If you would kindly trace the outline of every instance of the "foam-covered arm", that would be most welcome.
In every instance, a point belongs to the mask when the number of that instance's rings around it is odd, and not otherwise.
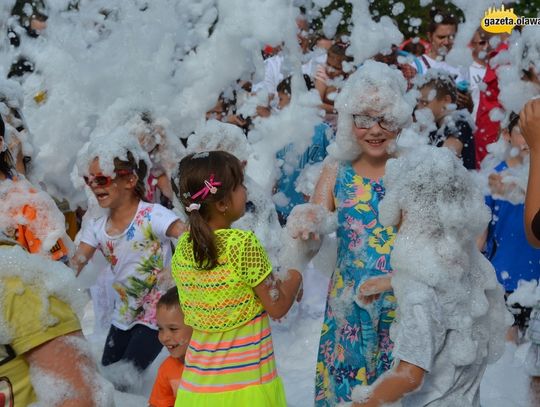
[[[376,407],[385,406],[400,400],[407,394],[412,392],[418,388],[422,384],[425,373],[423,369],[413,364],[403,361],[399,361],[396,367],[382,376],[371,386],[358,386],[354,388],[352,393],[353,407]]]

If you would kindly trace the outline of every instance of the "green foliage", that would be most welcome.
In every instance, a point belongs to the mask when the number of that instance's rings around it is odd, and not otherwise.
[[[382,16],[386,15],[394,20],[406,38],[410,37],[419,36],[426,39],[427,27],[430,21],[430,10],[435,9],[439,10],[455,15],[460,22],[466,19],[461,10],[448,0],[432,0],[429,5],[422,7],[419,0],[370,0],[370,11],[374,20],[377,21]],[[334,10],[342,11],[343,15],[341,22],[338,27],[336,36],[349,35],[352,27],[351,22],[352,4],[355,0],[332,0],[328,6],[320,10],[317,17],[313,21],[314,30],[321,31],[324,19]],[[507,8],[513,7],[516,14],[521,16],[534,17],[538,15],[540,11],[540,0],[521,0],[512,5],[507,5]],[[402,2],[405,7],[403,12],[395,16],[392,13],[392,9],[397,2]],[[420,25],[411,24],[411,19],[419,19]]]

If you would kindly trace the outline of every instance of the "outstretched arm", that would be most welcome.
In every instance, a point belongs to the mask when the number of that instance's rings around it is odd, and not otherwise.
[[[373,389],[367,400],[360,402],[353,402],[353,407],[378,407],[383,406],[388,403],[392,403],[402,399],[407,394],[417,389],[422,383],[425,373],[423,369],[413,364],[403,361],[399,361],[396,367],[391,371],[379,378],[373,385]]]
[[[295,299],[300,300],[301,294],[302,275],[299,271],[290,269],[287,278],[282,280],[277,279],[272,273],[262,282],[254,288],[256,294],[262,302],[264,308],[273,319],[279,319],[286,315],[293,303]]]
[[[76,271],[76,275],[78,276],[82,270],[95,253],[96,249],[88,244],[83,242],[81,242],[78,247],[73,257],[71,258],[69,263],[70,267]]]
[[[530,244],[536,248],[540,248],[540,237],[533,232],[533,220],[540,210],[540,99],[534,99],[527,103],[521,112],[519,124],[522,133],[528,144],[530,151],[530,163],[528,183],[525,202],[525,213],[524,218],[526,235]]]

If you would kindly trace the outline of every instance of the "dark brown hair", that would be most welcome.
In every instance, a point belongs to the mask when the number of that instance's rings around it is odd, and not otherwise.
[[[190,238],[193,243],[193,250],[195,261],[200,268],[211,269],[217,266],[218,253],[213,231],[208,224],[210,213],[209,206],[230,196],[233,190],[245,181],[241,162],[233,155],[224,151],[209,151],[191,154],[182,159],[179,165],[179,177],[177,193],[177,197],[184,207],[189,207],[192,203],[200,204],[200,209],[187,212],[190,228]],[[194,199],[191,198],[205,187],[205,181],[209,181],[213,174],[215,182],[220,182],[215,194],[208,193],[204,199],[200,195]]]
[[[129,170],[136,174],[138,178],[137,183],[135,187],[135,192],[138,198],[144,201],[146,194],[145,179],[147,171],[147,166],[145,161],[141,159],[138,164],[132,153],[129,150],[127,153],[127,161],[122,160],[117,157],[114,158],[114,166],[115,170]]]
[[[171,288],[165,293],[161,296],[157,303],[156,308],[163,306],[169,309],[174,307],[177,306],[181,309],[179,299],[178,290],[176,286]]]
[[[457,99],[457,92],[455,83],[453,79],[449,76],[447,77],[438,77],[430,80],[420,86],[420,88],[428,87],[436,91],[436,98],[439,100],[443,98],[448,95],[451,99],[451,103],[456,103]]]
[[[5,177],[9,179],[13,177],[13,171],[15,167],[9,148],[5,148],[5,151],[0,152],[0,171]],[[5,135],[5,127],[3,119],[0,114],[0,136],[5,147],[7,147],[7,143]]]
[[[434,9],[430,11],[431,20],[428,26],[427,31],[428,34],[433,34],[437,29],[441,25],[451,25],[455,26],[457,31],[458,21],[455,16],[439,10]]]
[[[350,62],[351,62],[355,59],[351,56],[347,55],[347,51],[349,44],[342,42],[336,42],[328,49],[327,53],[335,55],[343,61]]]

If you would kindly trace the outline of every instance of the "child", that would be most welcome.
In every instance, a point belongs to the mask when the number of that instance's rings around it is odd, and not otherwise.
[[[351,389],[358,384],[369,384],[390,367],[392,346],[388,331],[395,314],[395,302],[388,277],[390,273],[389,258],[395,234],[394,227],[383,227],[378,220],[378,205],[384,194],[384,188],[381,179],[384,174],[386,161],[391,157],[390,149],[401,129],[410,122],[413,106],[405,98],[407,84],[399,71],[379,62],[367,61],[348,81],[336,101],[338,112],[338,130],[335,143],[328,148],[331,155],[341,161],[325,165],[310,204],[298,205],[291,214],[287,226],[293,237],[305,238],[325,232],[325,226],[312,221],[332,218],[331,212],[337,212],[338,261],[330,282],[317,362],[315,403],[318,407],[333,406],[341,402],[351,401]],[[362,293],[362,301],[356,301],[358,290]]]
[[[174,213],[158,204],[152,204],[142,201],[145,194],[145,181],[148,157],[127,130],[91,139],[79,162],[79,172],[85,174],[84,179],[98,201],[99,206],[108,210],[105,214],[89,219],[83,226],[78,249],[72,261],[73,267],[79,272],[92,257],[96,250],[100,250],[108,262],[110,270],[114,277],[113,287],[116,293],[112,322],[105,344],[102,360],[104,367],[122,360],[132,362],[138,370],[144,370],[160,352],[162,346],[159,342],[155,316],[155,305],[167,287],[167,270],[169,266],[171,238],[178,238],[185,228]]]
[[[305,202],[310,199],[301,192],[297,192],[297,181],[303,170],[307,167],[323,161],[327,154],[326,150],[333,136],[333,131],[329,125],[323,122],[318,124],[315,128],[309,146],[302,152],[297,152],[293,142],[277,152],[276,157],[281,163],[280,171],[281,175],[276,184],[275,189],[286,201],[280,200],[276,204],[276,208],[281,225],[285,225],[288,216],[294,206]],[[279,108],[283,109],[290,103],[291,93],[291,77],[289,76],[278,85],[277,89],[279,100]],[[309,91],[312,86],[308,76],[304,75]]]
[[[54,260],[67,261],[72,242],[66,234],[64,217],[50,196],[32,185],[21,175],[17,172],[13,158],[7,144],[5,126],[0,115],[0,231],[17,242],[29,252],[43,255]]]
[[[438,147],[446,147],[452,149],[458,157],[462,159],[465,168],[470,169],[476,169],[474,140],[473,137],[473,120],[470,115],[466,110],[455,110],[457,99],[457,91],[454,81],[449,75],[442,71],[432,69],[424,76],[419,78],[417,86],[420,93],[417,105],[417,109],[430,109],[437,128],[429,133],[429,143]],[[415,114],[416,118],[419,119],[418,110]]]
[[[380,218],[384,225],[400,225],[392,253],[391,264],[397,272],[391,279],[398,304],[397,317],[390,333],[395,345],[393,354],[396,362],[391,371],[380,377],[372,386],[360,387],[354,391],[354,407],[374,407],[385,406],[400,400],[402,407],[440,406],[478,407],[480,384],[487,364],[496,361],[504,351],[504,330],[510,318],[504,306],[501,287],[497,282],[492,267],[476,248],[476,238],[482,231],[489,219],[489,212],[473,179],[450,151],[429,146],[418,146],[396,159],[388,162],[384,179],[387,193],[380,207]]]
[[[517,288],[519,279],[529,281],[540,279],[540,252],[528,245],[523,222],[524,210],[523,200],[526,186],[526,178],[529,150],[518,125],[519,117],[516,113],[511,113],[508,127],[502,131],[502,136],[508,144],[508,153],[506,159],[498,164],[489,178],[491,194],[485,199],[492,212],[492,219],[489,225],[485,250],[486,256],[491,262],[496,271],[499,282],[504,286],[507,297]],[[510,333],[510,337],[514,342],[518,342],[518,333],[524,333],[528,325],[531,308],[513,304],[511,310],[515,316],[515,323],[513,329]]]
[[[193,333],[185,358],[185,365],[175,405],[286,407],[286,402],[281,379],[277,376],[268,314],[273,318],[282,318],[292,305],[300,289],[302,277],[298,271],[290,270],[287,278],[281,281],[275,279],[266,253],[253,233],[230,228],[231,224],[245,214],[246,190],[243,184],[244,175],[240,161],[231,154],[219,150],[187,155],[180,163],[179,172],[178,198],[187,211],[190,229],[179,241],[173,259],[173,276],[177,285],[186,324],[193,326]]]
[[[176,287],[171,287],[159,300],[156,307],[156,316],[159,333],[158,338],[162,345],[168,348],[170,355],[161,365],[148,402],[151,407],[173,407],[175,403],[176,395],[184,367],[184,363],[186,350],[191,337],[192,328],[184,324],[184,317],[179,302],[178,291]]]
[[[353,58],[347,54],[347,49],[348,45],[344,43],[334,43],[328,50],[326,64],[318,66],[315,76],[315,87],[320,95],[322,103],[321,107],[326,113],[326,120],[334,124],[336,111],[334,108],[334,101],[339,91],[339,87],[337,82],[347,79],[350,73],[343,64],[352,64]]]

